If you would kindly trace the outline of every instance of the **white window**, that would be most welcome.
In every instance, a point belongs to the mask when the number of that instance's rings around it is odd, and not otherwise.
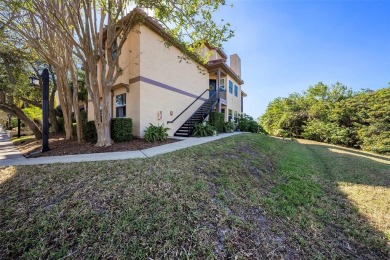
[[[234,111],[234,122],[237,123],[238,123],[238,115],[237,111]]]
[[[117,95],[116,98],[116,117],[126,117],[126,93],[122,93],[124,94]]]
[[[233,120],[233,110],[229,109],[228,112],[228,120],[229,122]]]
[[[224,78],[220,78],[220,89],[226,90],[225,89],[225,79]]]

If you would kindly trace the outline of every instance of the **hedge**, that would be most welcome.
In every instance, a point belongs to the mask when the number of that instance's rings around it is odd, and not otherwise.
[[[224,115],[223,113],[215,112],[211,112],[209,115],[209,120],[211,125],[214,126],[215,130],[220,133],[222,133],[224,130]]]
[[[97,133],[94,121],[89,121],[84,124],[83,125],[83,132],[85,141],[92,143],[96,143],[97,141]]]
[[[113,118],[111,121],[111,138],[112,138],[114,142],[121,142],[128,141],[132,140],[132,119],[130,118]]]

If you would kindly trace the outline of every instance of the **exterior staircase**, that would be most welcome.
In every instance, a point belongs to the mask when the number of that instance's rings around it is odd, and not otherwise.
[[[194,128],[196,124],[203,122],[203,121],[217,104],[218,103],[217,92],[215,92],[212,96],[203,103],[179,129],[175,132],[174,136],[183,137],[187,137],[191,136]]]

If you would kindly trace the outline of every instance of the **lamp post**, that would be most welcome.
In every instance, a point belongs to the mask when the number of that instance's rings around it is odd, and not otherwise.
[[[49,137],[49,73],[47,68],[45,68],[40,76],[42,80],[42,115],[43,113],[42,119],[43,117],[42,126],[42,153],[43,153],[50,150],[49,145],[48,139]],[[34,76],[30,77],[30,85],[39,85],[39,79]]]

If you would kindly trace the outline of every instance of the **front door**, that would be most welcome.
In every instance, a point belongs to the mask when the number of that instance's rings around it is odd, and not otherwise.
[[[216,91],[216,80],[210,79],[209,82],[209,96],[211,97]]]

